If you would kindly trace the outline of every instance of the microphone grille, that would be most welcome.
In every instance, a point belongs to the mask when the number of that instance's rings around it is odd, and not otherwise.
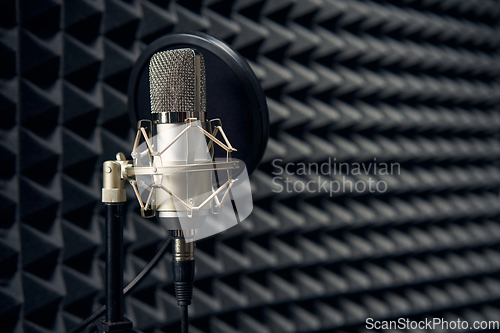
[[[184,48],[159,52],[153,55],[150,61],[149,70],[150,91],[151,113],[170,112],[196,112],[194,111],[206,112],[205,64],[203,56],[194,50],[189,48]]]

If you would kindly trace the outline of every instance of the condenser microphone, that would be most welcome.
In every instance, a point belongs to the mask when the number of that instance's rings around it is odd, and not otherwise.
[[[190,230],[199,228],[203,224],[211,209],[211,201],[207,202],[201,209],[192,212],[189,207],[197,207],[206,201],[212,193],[212,171],[187,172],[181,166],[210,164],[212,160],[207,147],[207,141],[203,133],[195,127],[199,126],[207,131],[206,108],[206,91],[205,64],[203,56],[191,48],[182,48],[155,53],[151,58],[149,67],[150,97],[153,126],[153,144],[159,153],[154,157],[153,164],[157,166],[180,166],[175,173],[158,176],[157,182],[163,187],[163,191],[156,191],[155,203],[157,216],[167,230]],[[197,125],[186,127],[186,121],[193,122]],[[162,149],[170,144],[169,149]],[[188,202],[189,208],[183,204]]]
[[[187,332],[187,306],[191,303],[194,274],[194,263],[193,242],[195,230],[201,226],[210,212],[211,206],[212,185],[211,158],[204,133],[200,129],[207,130],[206,113],[206,87],[204,58],[201,54],[190,48],[182,48],[155,53],[151,58],[149,67],[150,96],[152,119],[152,134],[154,154],[152,163],[155,168],[168,167],[176,171],[157,174],[154,182],[161,190],[155,191],[154,209],[164,227],[171,231],[172,243],[172,268],[176,298],[181,309],[182,321],[181,320],[182,332]],[[205,166],[206,171],[190,172],[194,166]],[[197,206],[202,208],[193,210]]]
[[[169,230],[172,240],[172,269],[174,286],[177,302],[181,309],[181,332],[187,332],[187,306],[191,303],[194,277],[194,242],[231,228],[249,216],[253,208],[249,174],[255,170],[264,153],[269,133],[269,119],[265,96],[255,75],[247,62],[228,45],[210,36],[198,33],[167,35],[150,44],[143,52],[134,66],[129,83],[129,106],[133,122],[147,118],[138,122],[138,131],[132,152],[133,166],[123,171],[133,187],[141,208],[141,214],[146,217],[157,216],[164,227]],[[142,136],[145,141],[139,145]]]

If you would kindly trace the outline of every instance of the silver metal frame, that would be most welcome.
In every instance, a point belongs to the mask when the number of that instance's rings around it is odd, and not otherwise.
[[[192,217],[194,211],[200,210],[213,199],[216,205],[212,207],[212,212],[218,214],[226,198],[234,183],[238,179],[233,179],[231,171],[239,168],[239,161],[231,161],[231,153],[237,151],[230,143],[223,130],[219,119],[210,120],[209,123],[218,122],[219,126],[215,126],[212,133],[209,132],[199,125],[194,126],[193,123],[200,120],[196,118],[188,118],[184,121],[186,126],[167,146],[157,152],[151,142],[151,131],[147,132],[145,127],[141,125],[144,120],[138,122],[138,130],[131,155],[134,159],[138,157],[137,149],[142,135],[146,143],[151,165],[146,167],[133,166],[131,161],[127,161],[126,165],[122,166],[122,178],[128,180],[132,186],[137,199],[141,208],[142,215],[146,217],[151,217],[156,214],[152,210],[152,202],[154,194],[157,189],[161,189],[173,197],[181,203],[187,211],[188,217]],[[134,176],[141,175],[169,175],[180,172],[186,172],[215,171],[226,171],[228,175],[228,180],[216,190],[212,187],[212,194],[198,206],[194,207],[185,202],[164,186],[160,184],[153,184],[149,186],[142,181],[138,183]],[[163,166],[154,166],[152,162],[154,156],[160,156],[193,127],[195,127],[209,139],[206,152],[210,151],[212,159],[214,155],[214,143],[226,151],[226,161],[198,164]],[[140,196],[138,185],[150,191],[147,201],[144,203]],[[226,191],[220,201],[217,196],[224,188]],[[220,132],[225,144],[215,137]],[[150,124],[150,130],[153,122],[146,120]]]

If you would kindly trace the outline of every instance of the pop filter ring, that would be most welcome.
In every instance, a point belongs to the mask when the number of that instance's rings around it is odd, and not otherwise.
[[[204,33],[197,32],[193,33],[176,33],[166,35],[152,42],[142,53],[132,69],[128,86],[128,104],[130,117],[132,124],[136,124],[139,119],[151,119],[149,95],[149,60],[156,52],[174,49],[188,47],[196,50],[204,55],[207,74],[207,115],[209,119],[220,118],[224,129],[231,143],[238,151],[232,154],[233,157],[243,161],[246,166],[248,174],[252,173],[257,167],[265,151],[269,135],[269,117],[265,95],[254,73],[245,59],[225,43]],[[210,106],[219,103],[225,105],[237,105],[237,110],[228,110],[220,106],[215,109]],[[228,92],[216,90],[217,85],[228,87]],[[230,90],[231,88],[237,89],[233,94]],[[148,81],[146,95],[146,76]],[[244,132],[244,138],[239,137]]]

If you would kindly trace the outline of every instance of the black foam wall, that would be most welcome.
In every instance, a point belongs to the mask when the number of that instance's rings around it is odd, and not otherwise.
[[[264,160],[251,179],[255,203],[251,218],[226,232],[196,244],[197,267],[194,303],[191,308],[191,332],[244,333],[298,332],[365,332],[365,318],[386,319],[460,318],[469,322],[500,319],[500,203],[499,132],[500,126],[500,2],[493,0],[182,0],[0,0],[0,332],[64,332],[97,309],[103,301],[103,209],[100,199],[102,161],[113,158],[117,152],[130,152],[135,133],[128,117],[126,89],[131,66],[147,44],[165,33],[180,31],[203,31],[227,42],[249,60],[267,95],[271,121],[271,136]],[[370,177],[388,184],[386,192],[346,191],[331,193],[294,190],[280,193],[273,163],[327,162],[331,156],[333,163],[399,163],[398,174],[335,174],[323,179],[356,182]],[[179,317],[171,285],[169,254],[126,301],[126,314],[143,332],[177,332]],[[141,218],[131,192],[125,231],[126,245],[125,280],[130,280],[149,261],[167,233],[154,221]],[[317,181],[318,174],[291,176],[293,182]]]

